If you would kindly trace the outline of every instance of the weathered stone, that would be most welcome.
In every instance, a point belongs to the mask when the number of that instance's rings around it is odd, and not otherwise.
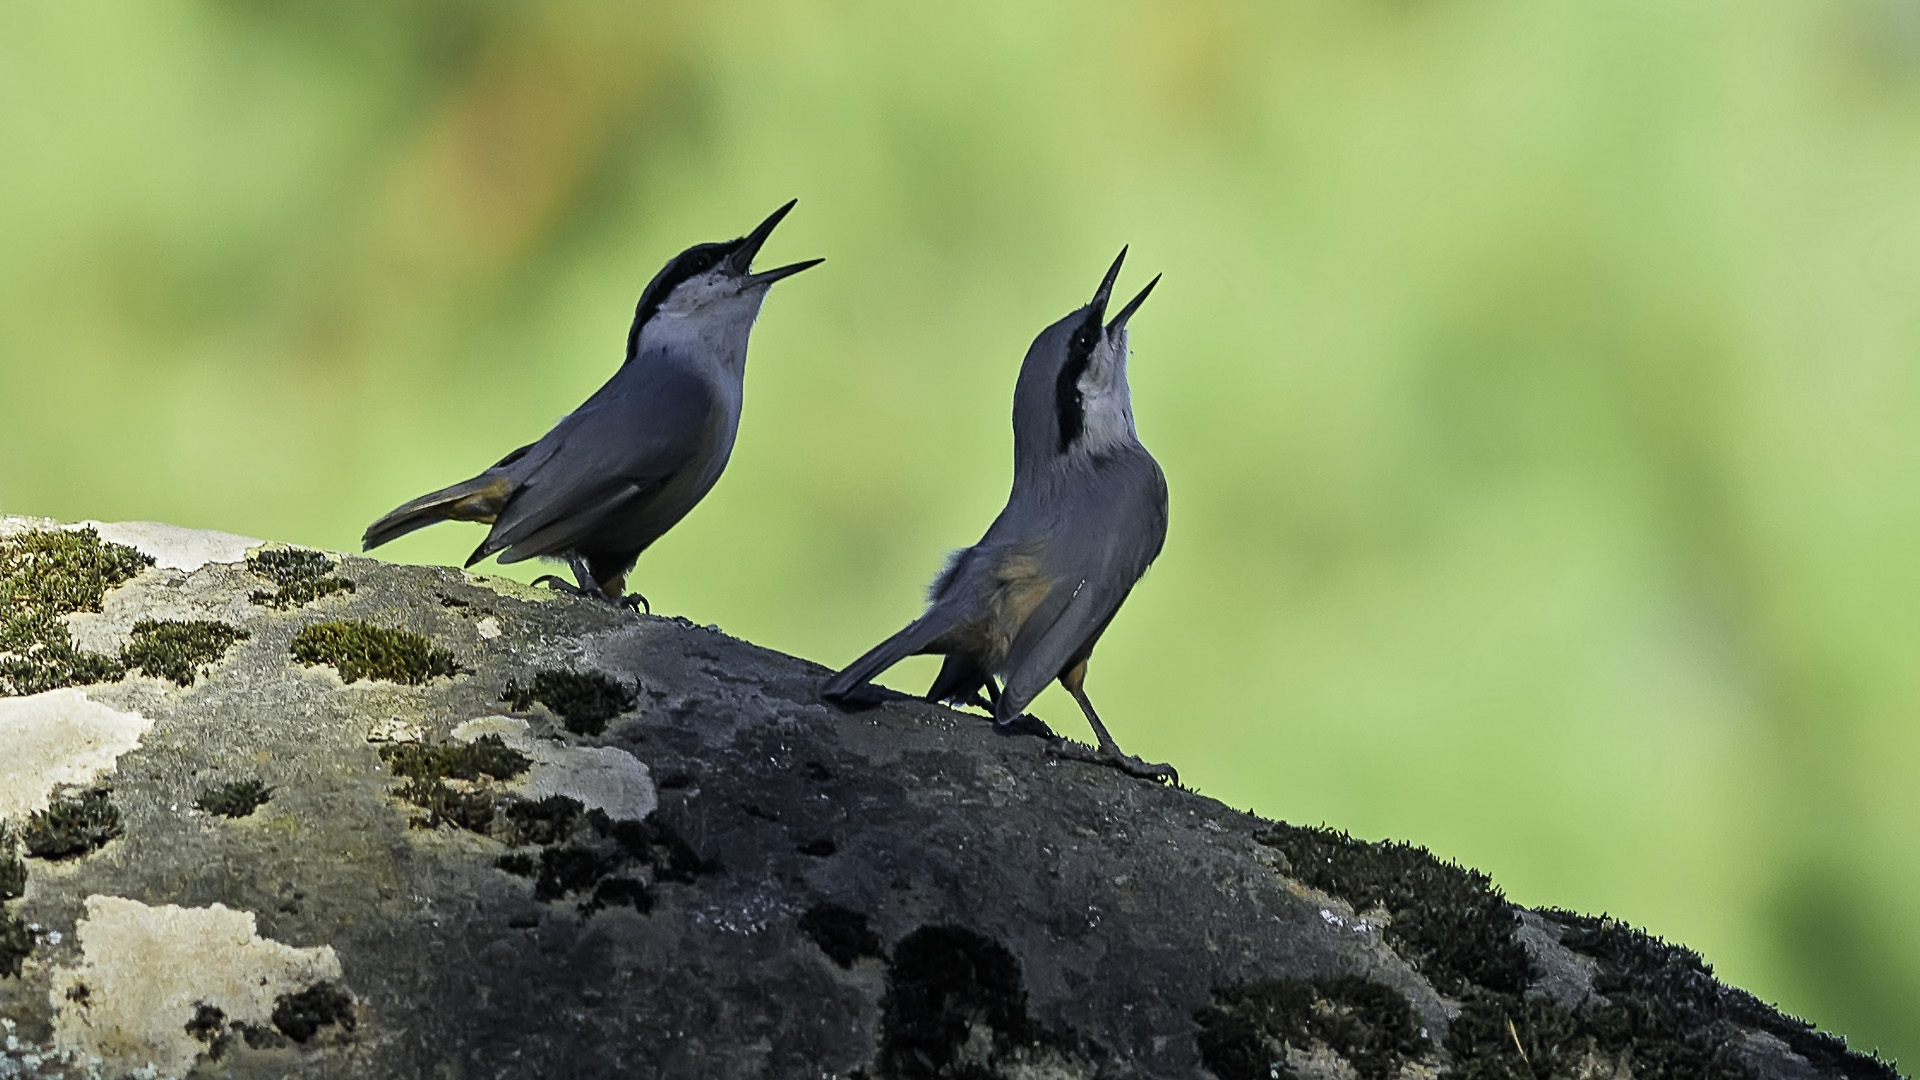
[[[816,700],[823,668],[698,627],[441,568],[397,567],[345,556],[244,561],[253,542],[156,526],[102,527],[79,545],[131,544],[152,566],[108,545],[71,564],[141,568],[104,591],[63,587],[34,602],[31,642],[61,652],[64,667],[14,657],[44,691],[0,700],[0,867],[15,864],[29,816],[83,791],[118,823],[61,860],[27,856],[0,899],[0,1078],[21,1077],[1030,1077],[1468,1077],[1681,1075],[1888,1078],[1893,1071],[1713,980],[1694,956],[1602,919],[1512,909],[1483,878],[1412,849],[1268,823],[1193,794],[1135,781],[1035,735],[999,736],[982,717],[900,698],[848,715]],[[120,660],[140,625],[229,626],[216,653],[195,652],[161,679]],[[353,681],[295,639],[324,624]],[[404,649],[351,641],[359,626],[411,634]],[[290,580],[353,583],[262,594],[264,567]],[[52,523],[0,518],[2,544]],[[447,658],[377,674],[388,653]]]

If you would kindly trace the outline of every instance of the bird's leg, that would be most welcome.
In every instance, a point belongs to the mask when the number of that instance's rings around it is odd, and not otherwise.
[[[555,591],[578,597],[590,597],[604,600],[608,597],[591,573],[585,559],[577,554],[569,554],[568,559],[570,568],[578,583],[570,585],[557,575],[549,574],[536,578],[533,584],[547,586]]]
[[[1169,781],[1178,787],[1178,773],[1171,765],[1150,763],[1124,753],[1102,723],[1084,690],[1084,680],[1087,664],[1083,660],[1061,676],[1060,681],[1078,703],[1094,731],[1099,743],[1098,758],[1101,763],[1110,765],[1131,776],[1157,781]]]
[[[617,605],[632,609],[637,608],[651,615],[650,604],[645,596],[637,592],[623,594],[625,573],[612,576],[602,587],[602,597]]]
[[[630,608],[638,606],[650,613],[650,606],[643,595],[637,593],[622,595],[624,574],[613,576],[605,585],[595,579],[585,558],[576,554],[568,556],[569,564],[578,584],[568,584],[557,575],[549,574],[535,579],[533,584],[547,586],[555,591],[578,597],[595,599]]]
[[[592,583],[591,577],[585,573],[584,566],[578,559],[573,559],[572,568],[577,578],[581,578],[581,583],[576,585],[567,582],[557,574],[547,574],[537,577],[531,584],[545,586],[557,592],[578,597],[604,597],[596,584]]]

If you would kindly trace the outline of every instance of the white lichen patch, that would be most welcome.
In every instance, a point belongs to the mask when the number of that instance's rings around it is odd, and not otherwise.
[[[407,720],[399,716],[393,716],[374,721],[369,727],[366,737],[367,742],[382,743],[418,743],[425,739],[425,730],[422,724]]]
[[[87,914],[76,926],[83,957],[76,967],[56,969],[48,997],[55,1011],[55,1045],[65,1052],[101,1058],[114,1070],[151,1070],[155,1075],[173,1077],[186,1073],[207,1047],[185,1031],[201,1003],[221,1010],[228,1023],[270,1027],[275,998],[340,978],[340,964],[332,947],[297,948],[258,936],[253,913],[215,904],[207,908],[151,907],[131,899],[94,894],[86,899]]]
[[[18,698],[0,698],[0,819],[17,817],[47,808],[51,794],[60,786],[88,784],[114,769],[119,756],[139,746],[141,738],[154,724],[138,712],[124,712],[90,700],[80,689],[66,688]]]
[[[532,737],[528,721],[511,717],[491,716],[467,721],[452,731],[453,738],[467,743],[487,735],[498,735],[506,745],[533,759],[531,768],[505,787],[534,801],[559,794],[578,800],[588,809],[602,809],[614,820],[642,820],[658,806],[658,796],[646,765],[624,750],[608,747],[582,748]]]
[[[74,528],[92,526],[103,540],[129,546],[153,558],[157,568],[190,572],[212,563],[233,563],[241,561],[250,549],[264,544],[262,540],[216,531],[190,529],[158,522],[129,522],[107,523],[88,521]]]

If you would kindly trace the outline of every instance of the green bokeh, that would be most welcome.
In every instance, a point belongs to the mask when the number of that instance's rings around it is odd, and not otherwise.
[[[1701,949],[1726,977],[1871,1047],[1920,1060],[1920,1053],[1920,260],[1920,2],[1323,0],[665,3],[12,4],[0,12],[0,510],[76,519],[159,519],[350,551],[370,519],[537,436],[612,371],[637,291],[665,258],[690,242],[738,235],[788,196],[802,200],[767,255],[830,261],[775,291],[754,342],[745,421],[730,472],[704,505],[644,558],[634,580],[659,607],[833,665],[910,619],[945,550],[974,540],[1005,495],[1011,377],[1032,333],[1083,301],[1121,243],[1134,246],[1123,289],[1168,274],[1134,325],[1136,416],[1173,489],[1167,551],[1102,642],[1088,685],[1121,742],[1237,807],[1418,842],[1489,871],[1520,901],[1610,912]],[[396,560],[459,562],[481,530],[445,525],[391,545]],[[1054,690],[1037,711],[1080,734],[1073,703]]]

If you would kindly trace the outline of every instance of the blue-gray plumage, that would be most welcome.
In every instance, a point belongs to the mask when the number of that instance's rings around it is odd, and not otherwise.
[[[692,246],[669,262],[645,288],[637,306],[622,365],[602,387],[537,442],[517,450],[474,478],[408,502],[368,527],[362,542],[366,550],[440,520],[480,521],[493,527],[465,565],[496,555],[503,564],[541,556],[567,560],[578,582],[571,587],[550,574],[539,580],[566,590],[620,602],[645,599],[623,596],[623,580],[643,550],[681,520],[711,490],[730,458],[741,410],[745,361],[751,329],[771,284],[823,261],[814,259],[759,273],[751,272],[751,260],[795,202],[789,201],[740,240]]]
[[[1161,469],[1136,436],[1126,375],[1128,321],[1158,281],[1156,277],[1108,323],[1101,322],[1125,253],[1123,248],[1090,303],[1043,330],[1026,353],[1013,393],[1014,478],[1007,504],[978,543],[957,553],[930,589],[929,606],[920,618],[828,680],[821,693],[830,700],[852,703],[870,680],[908,655],[945,654],[945,662],[926,699],[977,703],[984,690],[997,724],[1011,724],[1049,683],[1058,678],[1079,704],[1098,738],[1100,758],[1136,776],[1177,781],[1175,770],[1123,754],[1100,720],[1083,688],[1089,655],[1128,594],[1163,547],[1167,522],[1167,489]]]

